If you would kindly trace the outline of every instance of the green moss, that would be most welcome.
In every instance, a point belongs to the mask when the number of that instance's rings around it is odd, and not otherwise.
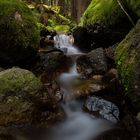
[[[62,22],[66,24],[71,24],[72,21],[69,19],[60,14],[58,14],[59,17],[61,21]]]
[[[91,4],[89,6],[85,12],[81,20],[81,24],[84,25],[89,25],[95,23],[99,23],[104,25],[113,24],[116,22],[117,22],[119,16],[120,18],[123,14],[123,13],[118,4],[116,0],[92,0]]]
[[[139,71],[140,63],[139,58],[140,60],[140,53],[139,55],[140,49],[140,21],[139,21],[136,26],[126,37],[119,45],[116,50],[116,60],[118,72],[121,78],[123,84],[124,84],[126,92],[128,93],[128,95],[134,104],[135,107],[139,110],[140,110],[140,103],[139,96],[140,86]]]
[[[58,32],[66,32],[70,30],[70,26],[66,25],[57,25],[54,29]]]
[[[54,27],[58,24],[55,20],[49,19],[48,20],[48,26],[53,27]]]
[[[130,43],[126,41],[128,40],[126,40],[120,44],[119,45],[117,49],[117,55],[116,53],[117,57],[116,59],[117,61],[117,65],[118,71],[120,75],[122,78],[122,82],[124,83],[125,89],[126,91],[130,93],[133,86],[134,86],[133,83],[131,83],[133,80],[134,71],[135,67],[135,60],[136,54],[135,49],[130,51],[127,47],[129,46],[128,44]]]
[[[26,92],[31,94],[37,92],[41,87],[41,83],[38,78],[35,77],[32,73],[27,70],[22,69],[18,68],[14,68],[10,69],[0,72],[0,96],[2,96],[6,94],[7,93],[11,93],[9,92],[16,94],[22,93]]]
[[[38,47],[39,41],[39,32],[37,24],[37,21],[33,15],[31,11],[24,2],[17,0],[0,0],[0,10],[1,8],[0,17],[0,49],[2,54],[5,55],[11,59],[11,62],[14,62],[28,57],[32,55],[32,51],[30,50],[34,50]],[[21,20],[16,20],[15,17],[17,11],[21,16]],[[28,51],[29,49],[29,53]]]
[[[124,12],[119,5],[117,1],[118,0],[92,0],[89,6],[83,15],[82,19],[81,17],[81,21],[80,25],[88,25],[96,23],[98,23],[102,25],[108,26],[113,25],[117,23],[124,18],[127,18],[126,14]],[[140,1],[138,0],[122,0],[121,3],[125,9],[130,15],[134,15],[138,17],[140,17],[140,8],[139,10],[140,5]],[[133,17],[132,18],[133,20]]]
[[[131,11],[134,13],[132,14],[135,14],[139,19],[140,15],[140,7],[139,9],[140,5],[140,1],[138,0],[126,0],[127,4],[127,8]],[[132,16],[132,18],[133,18],[133,17]]]

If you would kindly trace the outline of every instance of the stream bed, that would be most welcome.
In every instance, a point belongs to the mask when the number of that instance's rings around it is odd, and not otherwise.
[[[73,63],[68,72],[64,73],[63,73],[58,77],[61,89],[61,94],[63,94],[63,99],[61,103],[61,107],[62,107],[66,115],[66,119],[52,128],[49,134],[42,139],[45,140],[89,140],[94,138],[103,132],[112,129],[116,125],[110,121],[100,118],[96,118],[95,116],[91,115],[88,113],[83,112],[82,107],[83,107],[83,103],[76,100],[73,94],[72,93],[73,84],[76,79],[80,77],[80,75],[77,71],[76,66],[76,55],[82,55],[82,53],[76,48],[72,45],[71,38],[69,38],[69,36],[62,34],[58,34],[54,39],[56,42],[56,47],[62,50],[68,55],[72,57]]]

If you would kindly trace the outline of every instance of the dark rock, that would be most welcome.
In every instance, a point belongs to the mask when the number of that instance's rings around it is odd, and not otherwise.
[[[101,95],[104,96],[104,95],[110,98],[110,97],[113,98],[114,98],[113,101],[114,103],[118,100],[120,99],[114,99],[117,98],[122,98],[121,95],[122,97],[122,92],[124,89],[119,80],[118,73],[116,69],[110,69],[107,73],[103,75],[102,80],[102,84],[104,87],[101,92],[100,90],[98,94],[97,92],[97,95]]]
[[[40,34],[41,37],[48,37],[46,36],[50,35],[50,31],[48,30],[47,30],[45,27],[41,29]]]
[[[103,76],[102,81],[106,84],[107,84],[116,79],[118,79],[118,74],[117,69],[111,69]]]
[[[129,137],[133,140],[133,139],[138,140],[140,139],[140,121],[138,121],[136,117],[129,112],[126,113],[128,114],[124,114],[126,115],[122,118],[121,123],[122,127],[126,130],[129,135]]]
[[[109,47],[105,49],[105,54],[107,58],[113,61],[115,61],[115,54],[116,48],[118,44],[116,44],[114,45]]]
[[[73,32],[74,42],[75,46],[76,46],[82,51],[86,52],[92,50],[91,48],[91,44],[90,37],[89,37],[87,29],[83,27],[78,27],[74,29]]]
[[[107,59],[108,59],[109,68],[115,68],[116,67],[115,60],[115,52],[118,44],[116,44],[114,45],[104,49],[105,54]]]
[[[130,134],[128,134],[127,130],[126,130],[123,128],[119,127],[117,128],[113,128],[110,130],[104,132],[100,135],[93,139],[94,140],[135,140],[131,138],[133,137],[130,137]]]
[[[104,76],[100,75],[96,75],[94,76],[90,79],[87,80],[83,79],[84,80],[80,79],[78,80],[74,87],[73,93],[76,98],[85,97],[91,95],[93,95],[103,90],[105,87],[103,83],[102,78]]]
[[[91,48],[93,49],[101,47],[105,48],[109,48],[107,47],[112,46],[117,43],[121,41],[122,41],[122,40],[131,28],[130,27],[126,27],[129,28],[125,30],[120,24],[119,29],[117,28],[113,29],[113,26],[112,28],[108,28],[105,26],[101,25],[97,23],[94,23],[94,24],[86,26],[86,28],[88,33],[89,39],[90,37],[91,46],[92,46]]]
[[[53,52],[49,51],[51,52],[46,54],[45,52],[43,53],[38,54],[40,55],[40,59],[39,60],[33,69],[33,71],[39,75],[41,75],[41,80],[42,78],[43,83],[50,82],[56,79],[57,77],[60,73],[68,70],[70,65],[72,64],[72,62],[71,58],[70,58],[65,55],[60,51]]]
[[[107,60],[104,54],[104,52],[102,48],[97,48],[99,49],[96,49],[90,52],[86,55],[80,56],[77,60],[77,68],[78,72],[87,77],[90,76],[100,74],[105,74],[103,73],[107,72],[108,68]]]

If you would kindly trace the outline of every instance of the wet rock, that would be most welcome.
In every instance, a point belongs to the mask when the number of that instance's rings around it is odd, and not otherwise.
[[[104,77],[100,75],[96,75],[91,78],[92,79],[86,80],[78,80],[74,87],[73,93],[76,98],[83,97],[95,94],[104,89],[105,87],[102,81],[102,77]]]
[[[48,30],[43,26],[44,27],[39,27],[41,28],[40,31],[40,36],[43,37],[48,37],[46,36],[50,35],[50,31]]]
[[[77,60],[77,69],[79,73],[87,77],[94,75],[101,74],[105,74],[103,73],[107,72],[108,69],[107,60],[104,54],[104,52],[102,48],[98,48],[90,52],[86,55],[80,56]]]
[[[110,102],[98,97],[92,96],[93,97],[88,97],[87,102],[86,100],[85,106],[88,110],[92,112],[96,112],[98,111],[102,118],[106,119],[114,123],[117,123],[119,120],[119,115],[120,113],[118,107],[114,104]]]
[[[111,69],[103,76],[102,81],[105,88],[103,88],[105,89],[101,92],[109,96],[114,96],[114,97],[123,95],[121,94],[124,89],[119,80],[118,73],[116,69]]]
[[[115,51],[118,44],[116,44],[114,45],[104,49],[105,55],[108,60],[109,68],[115,68],[116,67],[115,60]]]
[[[34,72],[40,75],[41,75],[43,83],[47,81],[51,81],[56,79],[58,75],[59,74],[64,71],[67,71],[72,62],[71,60],[72,59],[68,57],[61,52],[59,51],[55,51],[57,52],[52,52],[45,54],[47,53],[40,53],[40,59],[37,63],[35,67],[33,69]]]
[[[52,36],[48,36],[46,37],[41,37],[40,42],[40,48],[46,48],[44,49],[54,48],[54,44],[55,44],[54,40],[50,39],[51,37]]]
[[[42,26],[44,27],[40,27],[41,29],[40,30],[40,34],[41,38],[40,39],[40,48],[47,48],[48,49],[51,45],[53,47],[55,43],[54,40],[54,35],[55,37],[57,33],[55,33],[57,32],[52,30],[52,31],[47,30],[46,27]]]
[[[118,74],[117,69],[110,69],[103,77],[103,79],[102,77],[103,82],[107,84],[116,79],[118,79]]]
[[[116,44],[114,45],[109,47],[105,49],[105,54],[107,58],[113,61],[115,61],[115,51],[118,44]]]
[[[117,70],[115,69],[111,69],[104,75],[95,75],[88,79],[77,79],[77,81],[73,82],[74,86],[73,91],[73,93],[76,98],[83,97],[91,95],[105,95],[112,96],[116,95],[117,96],[121,91],[121,86],[119,82],[118,77]]]

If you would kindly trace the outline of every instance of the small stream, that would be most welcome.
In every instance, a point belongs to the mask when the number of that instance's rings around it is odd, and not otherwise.
[[[56,47],[59,48],[65,52],[66,54],[71,56],[73,61],[73,65],[69,70],[67,73],[62,73],[59,78],[59,80],[61,88],[61,93],[63,93],[63,100],[61,104],[66,114],[66,120],[63,122],[53,127],[50,134],[45,140],[88,140],[92,139],[92,140],[97,136],[103,132],[112,128],[113,124],[110,122],[103,119],[96,118],[87,113],[83,112],[82,109],[83,104],[75,99],[75,98],[72,93],[73,84],[76,79],[80,77],[80,74],[77,72],[76,67],[76,56],[80,54],[82,55],[82,53],[76,48],[72,45],[72,38],[68,36],[63,34],[58,34],[54,39],[56,42]]]

